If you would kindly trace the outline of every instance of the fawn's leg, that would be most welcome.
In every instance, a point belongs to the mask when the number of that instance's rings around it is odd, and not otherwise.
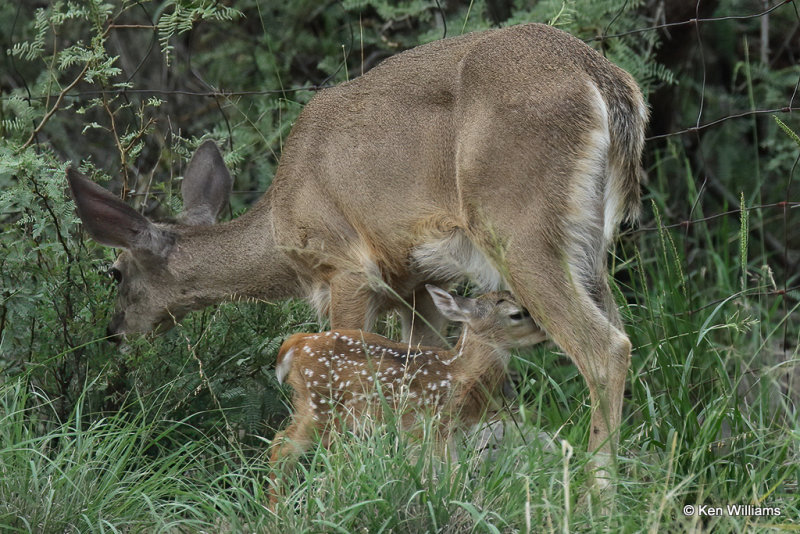
[[[273,440],[270,461],[271,470],[270,475],[270,507],[277,503],[279,492],[276,470],[280,468],[285,473],[309,447],[317,425],[310,411],[299,414],[295,414],[292,422],[286,430],[278,433]]]

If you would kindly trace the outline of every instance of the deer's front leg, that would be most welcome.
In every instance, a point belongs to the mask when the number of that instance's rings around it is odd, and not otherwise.
[[[403,341],[409,342],[413,346],[421,345],[442,347],[446,346],[446,340],[443,335],[447,320],[437,309],[428,291],[423,287],[413,292],[410,302],[402,303],[399,310],[402,325]]]
[[[375,323],[379,308],[375,293],[370,289],[369,281],[365,276],[355,273],[344,273],[334,276],[330,283],[330,307],[329,316],[332,329],[361,329],[365,331],[371,331]]]

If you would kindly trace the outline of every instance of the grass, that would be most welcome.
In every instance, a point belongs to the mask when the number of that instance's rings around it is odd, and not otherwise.
[[[457,462],[434,454],[429,440],[418,441],[386,424],[363,436],[343,435],[333,437],[330,449],[317,448],[286,476],[289,490],[274,512],[266,510],[269,469],[264,451],[256,454],[225,438],[223,431],[198,440],[190,421],[167,422],[144,409],[138,416],[102,418],[84,428],[81,413],[39,436],[31,407],[45,400],[29,396],[22,387],[7,385],[3,390],[0,501],[0,524],[10,531],[33,532],[399,532],[691,532],[700,531],[729,532],[797,526],[797,440],[800,429],[750,418],[750,433],[720,444],[713,431],[690,435],[678,428],[669,434],[665,450],[655,446],[646,420],[635,426],[630,416],[623,434],[619,484],[612,512],[600,515],[579,501],[584,489],[586,456],[579,446],[587,416],[582,414],[560,433],[563,441],[553,448],[540,439],[523,438],[513,427],[484,461],[473,437],[464,437]],[[686,517],[681,511],[686,504],[723,506],[738,503],[780,507],[780,518]],[[723,402],[706,408],[704,416],[711,424],[730,411]],[[524,410],[519,416],[522,428],[530,429],[535,412]],[[529,389],[549,389],[536,382]]]
[[[548,346],[521,353],[514,364],[522,376],[516,407],[520,432],[513,423],[486,461],[473,435],[462,439],[458,461],[436,456],[429,440],[415,440],[386,424],[365,435],[336,435],[329,449],[315,447],[286,477],[287,493],[274,512],[267,509],[270,468],[267,461],[270,432],[252,432],[244,439],[230,421],[253,418],[254,383],[269,392],[274,385],[271,364],[243,349],[210,366],[206,351],[232,332],[244,340],[238,346],[259,346],[272,356],[281,338],[304,320],[296,302],[258,310],[254,320],[238,323],[267,326],[269,333],[230,326],[236,322],[203,316],[203,344],[192,346],[189,362],[206,359],[205,374],[199,384],[185,381],[190,365],[170,362],[178,371],[153,394],[142,394],[117,413],[90,413],[82,398],[65,420],[58,420],[48,398],[23,377],[0,384],[0,529],[11,532],[588,532],[739,532],[800,530],[800,447],[797,294],[777,295],[768,258],[747,249],[758,226],[745,218],[713,220],[685,229],[642,231],[622,241],[612,265],[619,302],[635,349],[628,379],[616,494],[608,514],[585,503],[589,411],[586,387],[574,366]],[[686,515],[683,507],[725,507],[731,503],[780,508],[778,517]],[[246,373],[252,383],[244,389],[218,378],[226,365],[264,366],[266,374]],[[660,162],[653,178],[653,191],[668,191],[668,162]],[[658,226],[666,201],[653,195],[650,211],[653,226]],[[174,420],[172,388],[192,415]],[[198,389],[216,390],[212,404],[200,405]],[[187,345],[189,338],[178,332],[171,343]],[[237,318],[231,303],[219,313]],[[788,274],[787,285],[797,284],[796,275]],[[168,361],[163,352],[155,366]],[[97,393],[90,382],[83,391]],[[281,404],[275,397],[267,411]]]

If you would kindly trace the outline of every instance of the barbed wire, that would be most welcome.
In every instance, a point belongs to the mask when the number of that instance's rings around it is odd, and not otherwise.
[[[145,88],[139,89],[121,87],[113,89],[76,91],[63,94],[49,94],[37,96],[27,96],[31,100],[48,100],[53,98],[78,99],[107,95],[157,95],[164,96],[177,95],[203,98],[226,99],[245,97],[269,96],[307,91],[318,91],[335,85],[326,82],[330,80],[330,76],[323,83],[276,89],[252,90],[237,90],[217,89],[202,91],[193,91],[186,89]],[[599,42],[649,32],[684,26],[707,24],[735,20],[750,20],[764,17],[789,4],[794,4],[795,0],[782,0],[768,8],[757,12],[738,15],[726,15],[715,17],[698,17],[680,21],[657,24],[642,28],[611,34],[605,34],[583,40],[588,43]],[[740,111],[718,118],[706,123],[684,128],[676,131],[646,137],[647,142],[700,131],[732,119],[764,114],[789,113],[800,109],[792,104],[800,82],[800,78],[788,105],[778,108]],[[157,32],[157,26],[153,25],[119,24],[109,23],[109,29],[145,29]],[[607,32],[619,16],[618,13],[606,28]],[[5,95],[4,100],[14,98]],[[347,61],[340,63],[339,69]]]
[[[658,30],[704,23],[716,22],[734,20],[744,20],[760,18],[773,12],[786,4],[793,3],[795,0],[782,0],[773,6],[763,11],[744,15],[730,15],[717,17],[699,18],[694,18],[676,22],[664,23],[647,27],[614,34],[606,34],[583,40],[587,43],[601,41],[608,39],[617,38]]]
[[[762,287],[750,288],[746,289],[730,294],[725,297],[713,300],[695,308],[681,312],[676,312],[674,316],[690,316],[729,300],[742,296],[755,297],[789,296],[792,293],[800,291],[800,284],[795,286],[784,288],[776,288],[765,292]]]
[[[249,96],[259,96],[311,90],[317,90],[334,85],[321,83],[290,88],[259,90],[233,90],[201,91],[154,89],[139,89],[121,88],[104,90],[82,91],[73,94],[72,97],[89,96],[95,96],[99,94],[121,94],[126,93],[135,94],[139,93],[154,94],[175,94],[202,97]],[[642,28],[611,34],[604,34],[582,40],[587,43],[597,42],[670,28],[735,20],[745,20],[761,18],[788,4],[793,4],[796,0],[782,0],[764,11],[741,15],[728,15],[716,17],[694,18],[681,21],[658,24]],[[158,27],[154,25],[120,24],[110,23],[108,29],[146,29],[156,32]],[[58,94],[50,94],[31,98],[36,99],[54,98]],[[606,31],[612,26],[618,15],[608,25]]]
[[[790,113],[794,111],[800,111],[800,107],[788,106],[783,106],[785,107],[760,110],[753,110],[734,113],[719,118],[706,123],[663,134],[660,134],[646,137],[646,141],[652,141],[691,133],[695,133],[733,119],[759,115],[782,113]]]
[[[737,208],[695,219],[687,219],[676,223],[664,225],[647,227],[641,227],[628,231],[623,235],[628,235],[645,232],[659,231],[665,229],[686,228],[698,223],[707,222],[722,217],[738,215],[742,213],[742,208]],[[781,201],[775,203],[747,206],[744,209],[745,212],[772,208],[783,209],[795,209],[800,208],[800,201],[792,202]]]

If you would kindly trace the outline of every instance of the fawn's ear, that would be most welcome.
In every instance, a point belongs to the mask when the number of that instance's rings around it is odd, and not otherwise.
[[[196,151],[187,167],[181,186],[181,193],[184,203],[184,209],[179,218],[183,223],[191,225],[206,224],[213,224],[229,201],[233,180],[225,164],[219,149],[214,141],[208,140],[201,144]]]
[[[104,188],[84,176],[71,166],[67,170],[67,177],[71,193],[76,205],[78,215],[89,235],[97,242],[106,246],[153,253],[161,256],[172,240],[142,215]]]
[[[431,296],[439,312],[449,320],[460,322],[468,322],[472,317],[474,313],[474,299],[467,298],[450,294],[450,293],[430,284],[426,284],[426,288]]]

